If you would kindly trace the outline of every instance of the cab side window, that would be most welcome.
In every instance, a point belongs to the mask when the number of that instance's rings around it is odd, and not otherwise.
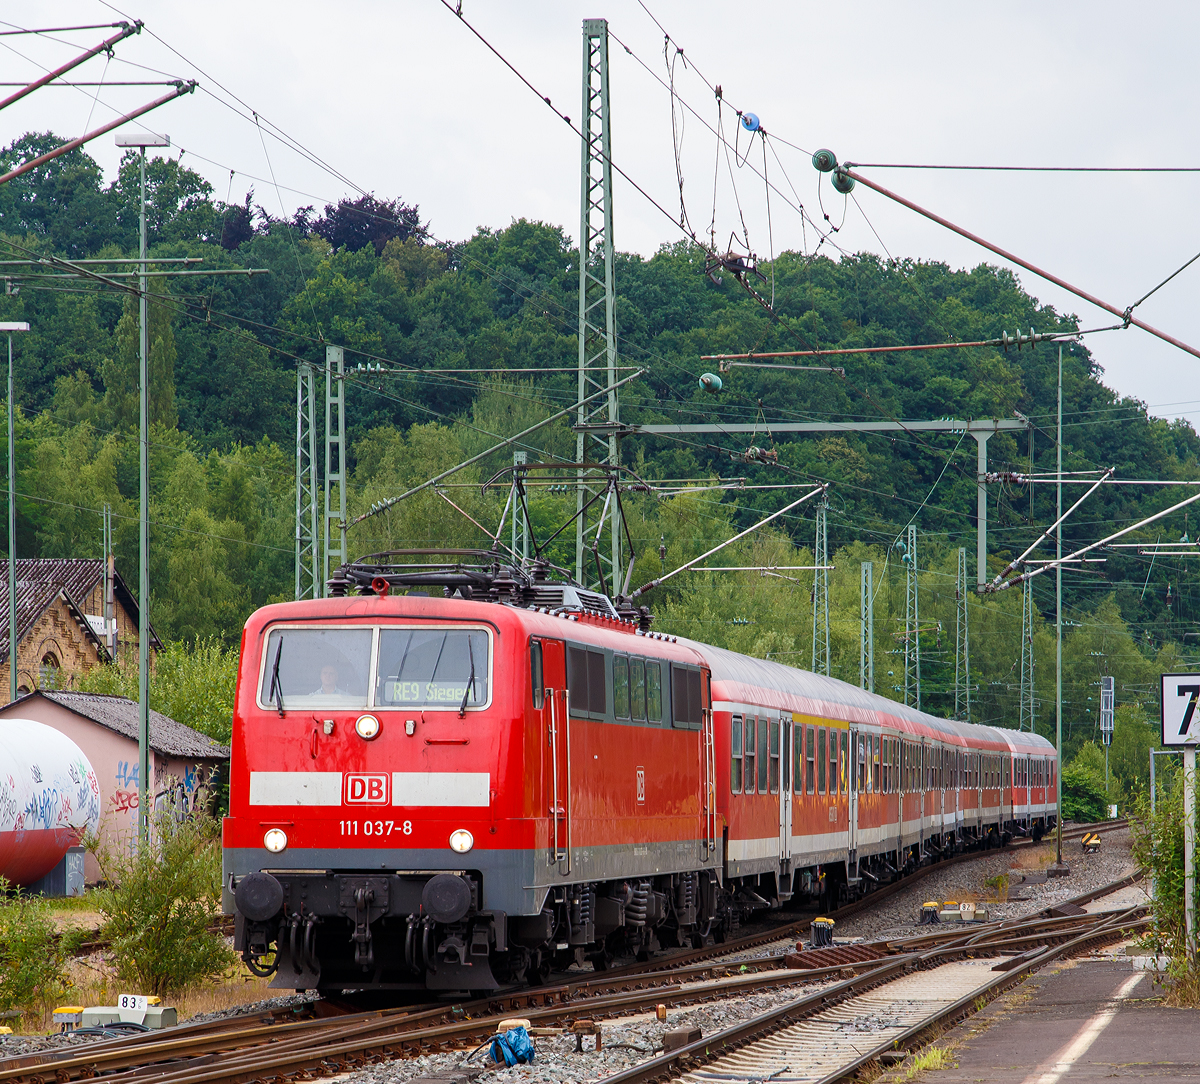
[[[541,642],[535,640],[530,643],[530,666],[532,699],[535,710],[542,710],[544,703],[544,680],[543,651]]]

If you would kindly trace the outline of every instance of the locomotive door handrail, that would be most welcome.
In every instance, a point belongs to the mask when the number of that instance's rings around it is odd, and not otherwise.
[[[552,804],[549,812],[552,819],[552,852],[548,864],[568,864],[564,873],[570,873],[570,847],[571,843],[570,822],[570,727],[567,691],[546,687],[545,692],[546,703],[550,706],[549,732],[551,751],[552,773]],[[566,765],[565,788],[560,786],[558,699],[561,692],[563,699],[565,726]],[[560,834],[560,821],[563,829]],[[565,851],[562,845],[565,840]]]

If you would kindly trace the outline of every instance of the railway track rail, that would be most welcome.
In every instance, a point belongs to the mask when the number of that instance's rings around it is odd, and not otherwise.
[[[835,983],[789,1004],[803,1015],[805,1006],[829,1008],[895,978],[927,969],[943,958],[1021,957],[1019,976],[1040,965],[1039,954],[1099,936],[1098,927],[1113,916],[1075,915],[964,927],[947,926],[916,937],[875,943],[867,959],[799,969],[789,955],[777,954],[743,964],[682,964],[670,974],[605,975],[580,982],[429,1009],[386,1010],[313,1020],[267,1023],[271,1016],[208,1023],[70,1049],[0,1061],[0,1084],[57,1084],[103,1075],[108,1082],[152,1079],[163,1084],[197,1084],[305,1077],[343,1071],[389,1059],[458,1048],[487,1040],[501,1020],[518,1013],[538,1026],[558,1026],[645,1011],[660,1003],[678,1007],[780,987]],[[1142,921],[1136,908],[1125,913],[1126,926]],[[1100,891],[1123,887],[1126,879]]]
[[[714,1035],[606,1078],[606,1084],[661,1084],[672,1079],[701,1084],[725,1077],[812,1081],[833,1084],[961,1021],[1042,966],[1054,960],[1120,938],[1149,922],[1140,906],[1119,911],[1057,921],[1049,937],[1045,923],[1019,924],[958,939],[947,935],[943,944],[896,956],[833,987],[795,1001]],[[987,958],[1000,953],[1000,962],[988,968]]]

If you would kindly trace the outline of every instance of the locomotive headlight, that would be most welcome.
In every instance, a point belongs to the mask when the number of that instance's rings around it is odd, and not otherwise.
[[[473,847],[473,836],[471,832],[465,829],[458,829],[451,833],[449,840],[449,844],[452,850],[459,854],[464,854],[470,851]]]
[[[377,737],[380,732],[381,726],[379,720],[373,715],[367,714],[359,717],[356,721],[355,726],[356,733],[365,740],[372,740]]]
[[[287,847],[288,841],[285,831],[279,828],[271,828],[265,833],[263,842],[266,849],[272,853],[280,853]]]

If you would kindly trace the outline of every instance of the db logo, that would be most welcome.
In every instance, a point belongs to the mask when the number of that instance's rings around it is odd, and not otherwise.
[[[382,774],[346,774],[345,779],[344,801],[347,804],[389,805],[389,775]]]

